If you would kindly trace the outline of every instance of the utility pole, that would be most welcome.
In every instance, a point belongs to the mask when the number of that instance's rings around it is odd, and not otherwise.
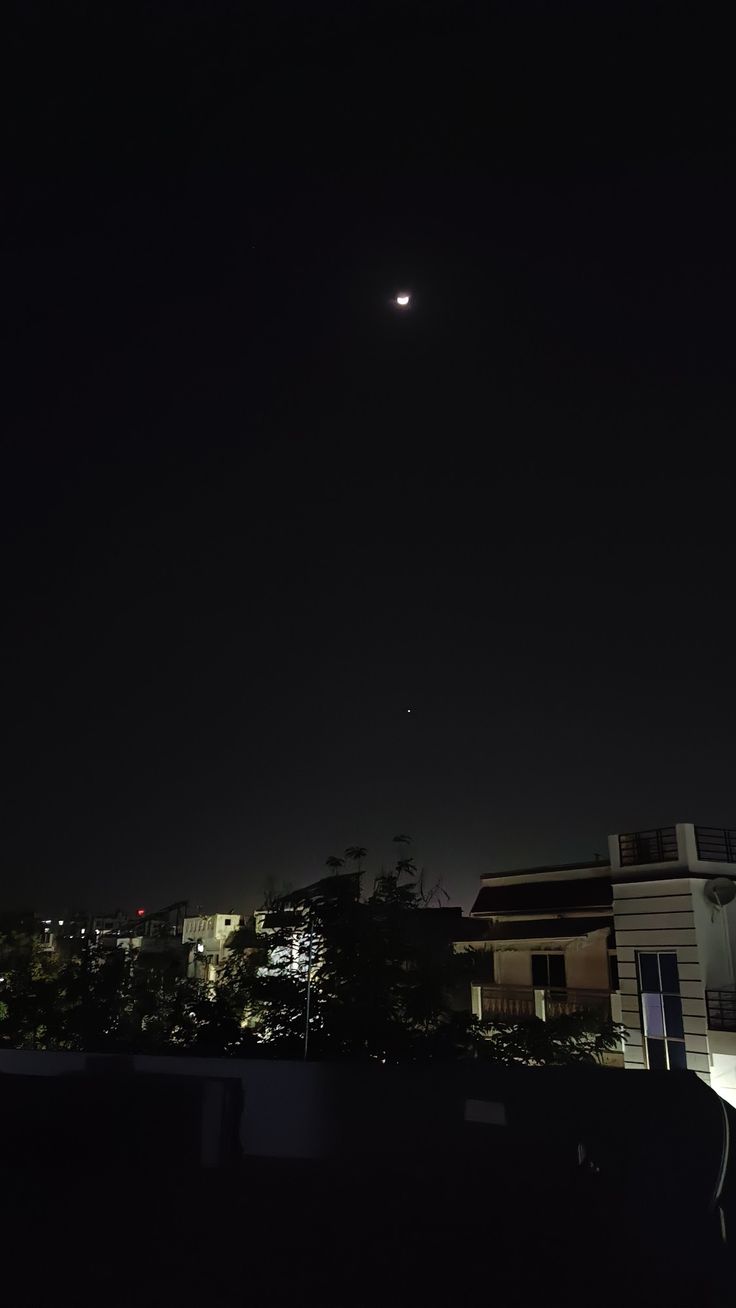
[[[312,909],[310,905],[308,920],[308,941],[306,1005],[304,1039],[304,1048],[303,1057],[305,1061],[308,1057],[309,1037],[310,1006],[311,1004],[311,980],[312,960],[313,938],[313,926]]]

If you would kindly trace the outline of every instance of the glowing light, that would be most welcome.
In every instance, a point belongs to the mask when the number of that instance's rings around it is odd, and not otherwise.
[[[410,296],[407,292],[403,292],[396,295],[396,304],[403,308],[408,306],[410,302]]]
[[[65,925],[64,924],[64,920],[63,919],[59,919],[58,921],[58,925],[61,926]]]
[[[137,917],[141,917],[145,915],[145,911],[144,908],[138,908],[136,911],[136,915]]]

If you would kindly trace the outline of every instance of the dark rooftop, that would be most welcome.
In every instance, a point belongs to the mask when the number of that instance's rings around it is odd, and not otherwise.
[[[596,907],[610,907],[612,903],[612,887],[610,877],[591,877],[559,881],[523,882],[507,886],[482,886],[470,914],[537,913],[546,911],[559,912],[568,909],[586,909]]]
[[[539,939],[554,937],[582,936],[594,930],[607,929],[613,931],[613,919],[610,915],[590,918],[558,918],[534,919],[486,924],[482,938],[490,940]]]
[[[502,870],[483,874],[482,878],[483,882],[491,878],[520,877],[544,873],[572,871],[587,869],[605,869],[611,867],[608,859],[595,859],[585,860],[587,861]]]

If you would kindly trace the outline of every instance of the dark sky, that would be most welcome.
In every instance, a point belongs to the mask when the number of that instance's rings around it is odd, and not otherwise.
[[[254,907],[268,877],[297,884],[318,876],[326,855],[358,841],[380,862],[398,830],[414,835],[418,860],[466,906],[484,869],[603,853],[607,833],[680,820],[734,824],[733,485],[727,459],[734,432],[734,111],[726,37],[689,5],[413,4],[206,4],[103,5],[9,6],[3,82],[8,89],[3,222],[5,769],[1,902],[49,909],[151,906],[185,896],[211,910]],[[412,311],[400,315],[388,302],[404,286],[415,292]]]

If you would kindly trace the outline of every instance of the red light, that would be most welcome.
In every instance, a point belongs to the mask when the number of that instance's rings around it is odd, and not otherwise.
[[[144,908],[138,908],[136,911],[136,915],[137,917],[141,917],[145,915],[145,911]]]

